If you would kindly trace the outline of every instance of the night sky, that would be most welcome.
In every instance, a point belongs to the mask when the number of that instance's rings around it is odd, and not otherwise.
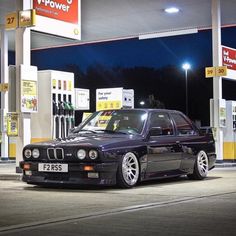
[[[185,61],[189,61],[192,65],[193,69],[202,66],[210,66],[212,62],[211,45],[211,30],[205,30],[195,34],[144,40],[133,39],[108,42],[76,46],[39,50],[32,52],[32,64],[36,65],[41,69],[49,68],[52,69],[61,69],[67,64],[76,64],[84,71],[90,66],[96,64],[100,64],[106,67],[129,67],[142,66],[159,68],[169,64],[179,66]],[[236,27],[222,29],[222,43],[223,45],[236,48]]]
[[[39,70],[49,69],[67,71],[71,71],[75,73],[75,83],[78,87],[91,89],[92,96],[91,102],[95,103],[94,98],[95,88],[110,87],[116,87],[133,88],[135,91],[135,103],[137,108],[138,106],[140,97],[148,97],[151,93],[162,102],[164,103],[166,108],[175,109],[184,111],[185,100],[184,73],[181,67],[184,62],[188,61],[191,65],[192,69],[189,73],[189,87],[190,99],[189,104],[196,109],[190,107],[190,118],[195,119],[199,119],[208,125],[209,117],[209,100],[212,96],[212,79],[204,79],[204,68],[207,66],[212,66],[212,47],[211,30],[203,30],[196,34],[144,40],[132,39],[123,40],[92,44],[37,50],[32,51],[32,65],[37,65]],[[222,29],[222,45],[230,47],[236,48],[236,27]],[[236,100],[236,82],[223,80],[223,95],[225,99]],[[160,88],[157,94],[153,88],[153,85]],[[177,97],[172,96],[178,89],[181,95],[176,94]],[[163,83],[163,78],[166,78],[167,83]],[[94,104],[92,104],[90,109],[94,109]],[[126,80],[131,80],[132,77],[132,83]],[[171,86],[173,80],[173,85]]]

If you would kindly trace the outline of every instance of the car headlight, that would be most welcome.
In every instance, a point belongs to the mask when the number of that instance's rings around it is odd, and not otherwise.
[[[86,151],[83,149],[79,149],[77,152],[77,157],[81,160],[83,160],[86,156]]]
[[[38,158],[40,155],[39,149],[34,149],[33,148],[32,153],[33,158]]]
[[[24,155],[26,158],[30,158],[32,153],[30,149],[26,149],[25,148]]]
[[[98,156],[98,152],[95,150],[91,150],[90,149],[89,154],[90,159],[95,160]]]

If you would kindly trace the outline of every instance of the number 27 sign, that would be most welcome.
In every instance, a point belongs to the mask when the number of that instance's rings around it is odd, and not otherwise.
[[[17,28],[18,20],[18,14],[15,12],[11,13],[10,13],[6,15],[5,20],[5,28],[8,29],[13,29]]]

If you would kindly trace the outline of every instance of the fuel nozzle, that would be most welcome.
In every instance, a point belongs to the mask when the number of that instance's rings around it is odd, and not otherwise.
[[[64,114],[68,116],[70,115],[70,111],[71,107],[70,108],[69,102],[64,102],[64,107],[65,111],[64,109]]]
[[[53,100],[53,105],[52,103],[53,107],[53,116],[58,115],[59,109],[58,111],[58,106],[55,100]]]
[[[71,128],[74,128],[75,125],[74,112],[75,109],[71,102],[68,103],[70,107],[69,114],[69,115],[71,119]]]
[[[64,109],[65,111],[64,105],[65,104],[61,101],[58,102],[59,111],[59,115],[64,115]]]

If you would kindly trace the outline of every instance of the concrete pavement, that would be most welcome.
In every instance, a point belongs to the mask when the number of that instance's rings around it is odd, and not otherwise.
[[[87,187],[81,188],[44,188],[26,184],[20,181],[0,181],[0,235],[11,236],[40,236],[42,235],[47,236],[55,235],[62,236],[79,235],[90,236],[123,235],[172,236],[231,236],[235,235],[236,229],[235,221],[236,217],[236,172],[234,167],[232,168],[216,168],[209,172],[209,177],[202,181],[192,181],[185,177],[168,180],[149,181],[131,189],[121,189],[114,187],[99,187],[93,188]]]

